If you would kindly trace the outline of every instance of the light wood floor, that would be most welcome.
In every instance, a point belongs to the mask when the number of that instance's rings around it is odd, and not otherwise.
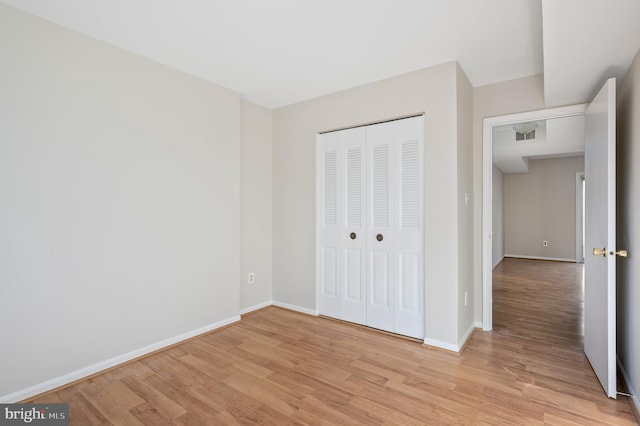
[[[481,425],[548,424],[569,425],[636,424],[627,401],[607,399],[582,352],[579,285],[581,273],[576,265],[556,263],[540,270],[533,261],[508,260],[497,269],[494,283],[496,306],[494,315],[496,328],[494,332],[475,332],[461,355],[432,349],[417,343],[327,319],[308,316],[276,308],[269,308],[243,318],[239,324],[203,336],[39,398],[35,402],[66,402],[70,404],[71,424],[83,425],[100,424],[130,425],[285,424],[388,424]]]
[[[493,271],[494,330],[501,333],[531,338],[561,347],[574,349],[580,353],[583,349],[583,335],[584,331],[583,318],[584,301],[583,264],[510,258],[505,258]]]

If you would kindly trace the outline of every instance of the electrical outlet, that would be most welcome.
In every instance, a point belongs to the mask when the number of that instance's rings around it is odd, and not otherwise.
[[[255,281],[255,274],[252,272],[248,274],[248,282],[249,284],[253,284]]]
[[[549,241],[545,240],[543,242],[543,247],[547,247],[548,246],[548,242]]]
[[[464,296],[464,304],[466,308],[468,305],[468,291],[465,291]]]

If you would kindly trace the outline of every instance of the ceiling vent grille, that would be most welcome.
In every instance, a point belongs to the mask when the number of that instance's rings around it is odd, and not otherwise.
[[[516,141],[535,140],[536,134],[536,130],[531,130],[533,131],[524,132],[516,131],[515,134],[515,139]]]
[[[535,140],[536,136],[536,130],[539,124],[526,122],[524,123],[520,123],[513,126],[513,130],[515,131],[515,140],[518,141]]]

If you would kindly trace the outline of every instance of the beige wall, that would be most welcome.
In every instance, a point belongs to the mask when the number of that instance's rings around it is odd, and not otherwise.
[[[474,88],[473,137],[473,154],[474,186],[473,191],[476,196],[477,201],[474,205],[474,260],[473,264],[474,272],[474,291],[475,295],[474,317],[477,324],[482,323],[482,197],[482,178],[483,174],[482,145],[483,118],[541,109],[545,108],[544,100],[543,81],[543,75],[537,75]]]
[[[272,146],[272,111],[246,101],[241,101],[241,108],[240,185],[241,253],[241,266],[239,282],[240,288],[240,307],[242,311],[270,302],[272,297]],[[248,274],[251,272],[255,274],[255,281],[252,285],[248,283]]]
[[[638,411],[640,411],[640,401],[638,392],[640,392],[640,308],[640,256],[640,223],[638,214],[640,208],[640,50],[618,90],[618,105],[617,138],[618,142],[617,157],[618,164],[617,189],[618,210],[617,221],[617,247],[629,250],[629,257],[625,259],[618,258],[617,265],[618,277],[617,281],[618,355],[622,366],[632,388],[633,400]]]
[[[457,196],[458,210],[458,307],[459,314],[458,333],[458,346],[462,345],[473,328],[474,305],[473,276],[473,207],[475,198],[473,192],[473,89],[463,70],[458,65],[456,74],[457,78],[457,102],[458,176],[458,192]],[[465,293],[467,298],[467,303],[465,306]]]
[[[0,348],[0,399],[24,390],[101,363],[180,335],[237,318],[239,310],[239,198],[240,96],[232,92],[4,6],[0,5],[0,246],[0,323],[3,327]]]
[[[501,262],[504,257],[505,252],[504,249],[504,175],[502,171],[493,165],[492,176],[492,224],[493,228],[492,245],[492,265],[494,268]]]
[[[576,172],[584,172],[584,157],[572,157],[537,160],[529,160],[529,173],[511,174],[504,174],[504,229],[505,255],[576,261]],[[548,241],[548,247],[543,247],[543,240]]]
[[[433,342],[455,347],[458,343],[458,277],[459,273],[458,252],[458,174],[457,74],[460,69],[452,62],[275,110],[273,126],[273,256],[273,296],[276,301],[312,310],[316,309],[315,262],[315,157],[316,136],[318,132],[425,112],[425,216],[426,327],[427,337]]]

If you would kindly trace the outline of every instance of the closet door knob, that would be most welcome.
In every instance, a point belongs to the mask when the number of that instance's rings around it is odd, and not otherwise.
[[[353,240],[355,240],[357,236],[355,232],[351,232],[350,234],[350,238]]]
[[[376,238],[378,242],[379,241],[382,241],[383,239],[383,235],[381,234],[377,234]]]

